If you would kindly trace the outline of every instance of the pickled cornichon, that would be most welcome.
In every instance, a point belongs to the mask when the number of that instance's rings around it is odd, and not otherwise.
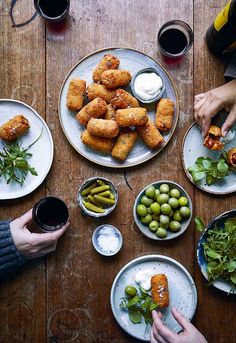
[[[90,211],[97,213],[103,213],[105,212],[107,208],[112,207],[115,203],[116,196],[109,184],[108,185],[105,181],[98,179],[94,182],[93,182],[86,187],[81,190],[82,202],[85,208],[89,210]]]

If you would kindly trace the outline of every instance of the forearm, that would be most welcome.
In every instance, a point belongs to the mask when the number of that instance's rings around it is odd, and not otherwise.
[[[4,275],[9,273],[15,270],[24,264],[26,260],[25,259],[18,251],[13,240],[10,229],[9,221],[0,221],[0,277],[1,279]]]

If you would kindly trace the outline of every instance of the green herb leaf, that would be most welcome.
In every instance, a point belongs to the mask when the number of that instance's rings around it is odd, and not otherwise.
[[[197,231],[201,232],[205,229],[205,225],[201,217],[197,216],[196,216],[194,220],[195,222],[195,227]]]
[[[214,259],[221,259],[221,255],[216,252],[212,250],[207,250],[206,253],[208,256]]]
[[[140,311],[134,308],[130,308],[129,311],[129,317],[131,321],[135,324],[140,323],[142,319],[142,315],[141,315]]]
[[[192,172],[191,174],[193,178],[193,181],[196,182],[204,178],[205,177],[205,173],[203,172]]]
[[[131,307],[135,305],[139,302],[140,299],[138,295],[135,296],[128,301],[128,307]]]
[[[224,160],[220,159],[220,160],[217,165],[217,169],[220,171],[218,172],[225,173],[228,171],[228,166],[225,162]]]
[[[230,279],[235,285],[236,283],[236,272],[232,273],[230,275]]]

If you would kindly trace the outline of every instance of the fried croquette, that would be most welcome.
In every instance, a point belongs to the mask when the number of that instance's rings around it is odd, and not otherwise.
[[[122,87],[128,85],[132,78],[132,77],[129,71],[127,70],[106,70],[108,71],[104,71],[101,76],[101,83],[108,88],[111,89]]]
[[[146,108],[143,108],[140,107],[136,108],[119,109],[116,111],[115,120],[119,127],[139,126],[141,126],[145,125],[148,121],[148,117]]]
[[[151,277],[151,289],[152,299],[154,303],[159,307],[157,308],[165,308],[169,306],[169,299],[168,282],[167,278],[165,274],[156,274]]]
[[[107,105],[107,110],[104,116],[104,120],[105,119],[111,120],[109,119],[115,120],[115,117],[116,111],[112,105],[110,104]]]
[[[164,139],[150,118],[149,118],[147,123],[143,126],[137,127],[138,132],[140,136],[143,141],[149,148],[154,149],[160,146],[164,141]]]
[[[156,126],[160,132],[168,132],[171,128],[173,123],[174,115],[174,102],[169,99],[161,99],[158,103],[156,111]]]
[[[111,102],[111,101],[115,96],[115,91],[113,90],[108,89],[103,85],[96,83],[88,85],[87,90],[87,96],[89,100],[90,101],[91,101],[98,97],[104,100],[107,104]]]
[[[94,82],[101,82],[101,74],[105,71],[111,69],[118,69],[120,63],[119,59],[115,56],[111,54],[105,54],[103,58],[99,63],[96,68],[93,72],[93,78]]]
[[[107,105],[105,101],[103,99],[99,98],[95,98],[94,100],[90,102],[77,113],[76,117],[79,122],[83,125],[87,125],[88,121],[92,118],[96,118],[100,117],[105,113],[107,109]]]
[[[125,160],[132,149],[138,137],[138,133],[135,131],[129,130],[128,132],[124,132],[119,135],[115,144],[112,150],[112,157],[113,157],[121,161],[123,161]]]
[[[18,115],[14,117],[7,122],[3,124],[0,128],[0,138],[6,141],[12,141],[16,139],[20,136],[24,134],[30,127],[29,120],[22,115]]]
[[[66,103],[69,110],[74,111],[79,111],[83,106],[84,99],[86,90],[86,81],[85,81],[78,78],[76,79],[72,79],[69,84],[66,101],[67,99],[67,103]]]
[[[111,104],[116,108],[121,109],[130,108],[128,107],[136,108],[140,106],[138,100],[129,93],[122,89],[117,89],[115,95],[115,97],[111,100]]]
[[[99,119],[91,118],[88,123],[87,125],[87,129],[89,132],[91,134],[95,136],[101,137],[112,138],[116,137],[119,133],[119,128],[116,122],[113,120]]]
[[[208,133],[204,141],[204,146],[211,150],[213,150],[218,151],[223,149],[224,148],[224,144],[220,141],[221,135],[221,129],[218,127],[214,125],[211,125],[209,129]]]
[[[82,132],[81,137],[82,142],[90,148],[104,153],[110,153],[112,149],[113,145],[113,140],[109,138],[107,138],[97,137],[90,134],[88,130],[86,130]]]

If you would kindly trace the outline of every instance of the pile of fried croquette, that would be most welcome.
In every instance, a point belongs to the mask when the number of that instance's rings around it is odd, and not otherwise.
[[[86,81],[79,78],[70,80],[67,96],[67,106],[70,111],[77,112],[76,118],[85,128],[81,135],[82,142],[91,149],[104,153],[111,154],[112,157],[120,161],[124,161],[128,156],[139,136],[150,149],[155,149],[163,144],[164,140],[161,132],[168,132],[172,127],[174,115],[174,103],[169,99],[162,99],[157,103],[155,123],[149,117],[146,108],[141,107],[137,99],[125,90],[121,88],[127,86],[130,82],[132,77],[129,71],[118,69],[121,61],[115,56],[107,53],[98,64],[93,72],[93,76],[94,84],[89,84],[86,89]],[[84,102],[86,94],[89,102],[84,107]]]

